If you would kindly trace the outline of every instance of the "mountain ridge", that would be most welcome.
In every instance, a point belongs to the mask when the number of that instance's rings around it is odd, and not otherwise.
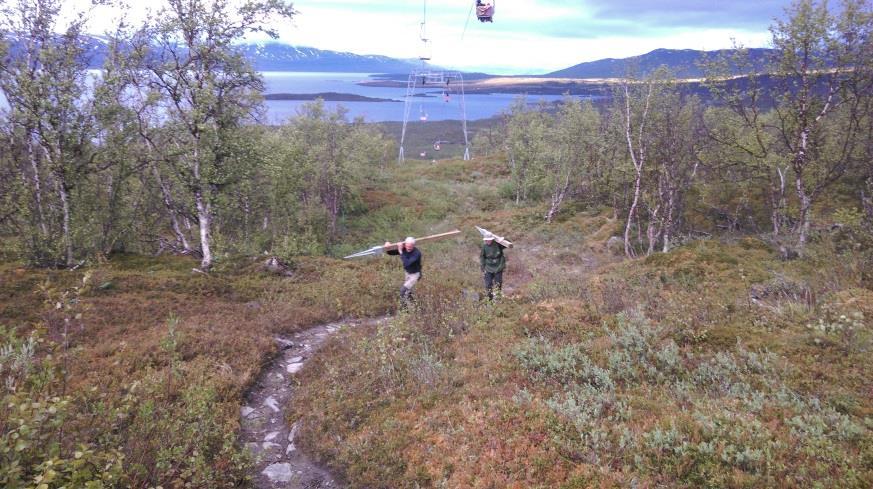
[[[401,59],[372,54],[362,55],[346,52],[319,49],[311,47],[297,46],[275,41],[270,42],[248,43],[239,46],[246,57],[251,60],[256,70],[261,71],[295,71],[310,72],[314,71],[337,72],[378,73],[400,71],[408,71],[419,65],[419,61],[415,59]]]
[[[625,58],[607,58],[586,62],[538,76],[544,78],[619,78],[631,75],[636,76],[647,76],[662,66],[668,67],[677,78],[696,78],[704,76],[704,71],[700,65],[709,59],[715,59],[735,53],[737,49],[725,49],[710,51],[687,49],[676,49],[658,48],[644,54]],[[767,66],[775,50],[766,48],[747,48],[751,65],[756,71],[763,71]],[[735,65],[730,65],[731,71],[735,73],[739,70]]]
[[[297,46],[275,41],[245,43],[236,46],[245,57],[250,60],[257,71],[326,72],[382,73],[397,72],[407,72],[420,64],[419,59],[401,59],[378,55],[359,55],[353,53],[319,49],[311,47]],[[90,34],[82,36],[81,43],[83,58],[89,69],[101,69],[109,52],[109,39],[104,36]],[[10,39],[10,54],[21,50],[19,39],[12,35]]]
[[[386,74],[388,79],[405,80],[410,70],[421,67],[418,59],[402,59],[373,54],[362,55],[349,52],[326,50],[304,46],[296,46],[278,41],[244,43],[237,46],[241,53],[252,62],[255,69],[262,72],[277,71],[300,72],[367,73]],[[563,69],[540,75],[507,75],[507,77],[598,79],[603,78],[619,78],[631,75],[645,76],[665,65],[677,78],[698,78],[704,76],[704,71],[700,66],[706,60],[726,56],[737,50],[727,49],[711,51],[657,48],[647,53],[626,58],[606,58],[580,63]],[[90,69],[100,69],[108,55],[109,41],[105,36],[87,35],[81,39],[85,59]],[[764,48],[748,48],[751,67],[757,71],[764,71],[775,50]],[[465,72],[465,76],[478,79],[497,76],[478,72]],[[15,53],[19,41],[12,35],[10,52]],[[733,73],[740,72],[736,66],[729,66]]]

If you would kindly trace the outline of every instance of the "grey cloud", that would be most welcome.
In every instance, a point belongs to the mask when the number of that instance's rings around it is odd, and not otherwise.
[[[505,25],[507,31],[511,32],[532,34],[540,36],[557,38],[593,39],[617,35],[629,37],[640,37],[653,36],[673,30],[672,28],[664,26],[650,25],[638,22],[617,19],[601,20],[593,20],[577,18],[569,18],[546,22],[528,22]]]
[[[701,0],[587,0],[581,3],[557,0],[559,4],[574,5],[590,9],[596,19],[605,21],[618,19],[627,21],[644,23],[650,27],[723,27],[743,28],[758,30],[767,28],[775,18],[783,17],[784,10],[791,2],[787,0],[737,0],[723,1]]]
[[[552,0],[550,4],[571,7],[575,13],[566,17],[543,22],[523,22],[501,25],[509,31],[535,34],[549,37],[594,39],[617,34],[632,37],[652,37],[683,29],[719,28],[764,31],[772,24],[774,19],[783,17],[785,8],[790,4],[790,0],[741,0],[725,1],[687,0]]]

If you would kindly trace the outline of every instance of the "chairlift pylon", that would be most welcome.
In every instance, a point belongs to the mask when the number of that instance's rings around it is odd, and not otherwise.
[[[464,160],[470,160],[469,138],[468,137],[463,75],[459,72],[451,71],[431,71],[425,62],[431,59],[429,54],[430,40],[427,36],[426,31],[427,0],[423,0],[423,10],[419,36],[425,52],[418,57],[422,66],[418,69],[413,69],[408,78],[404,107],[404,115],[400,138],[398,161],[403,162],[405,158],[404,153],[404,145],[411,109],[414,102],[413,98],[416,94],[416,88],[428,85],[444,85],[443,98],[446,103],[451,101],[450,92],[454,88],[453,81],[459,88],[457,89],[464,142]],[[419,120],[423,122],[427,120],[427,114],[419,103]],[[435,152],[440,150],[440,140],[433,144]],[[426,157],[426,151],[419,154],[422,158]],[[491,3],[495,0],[487,0]]]
[[[446,102],[452,102],[452,92],[456,95],[457,106],[463,137],[463,143],[457,143],[464,145],[464,160],[470,160],[470,151],[464,88],[463,74],[456,71],[432,71],[426,68],[412,70],[408,78],[404,107],[404,115],[400,138],[398,161],[403,162],[405,158],[404,153],[404,147],[411,114],[414,104],[419,103],[419,118],[423,123],[428,115],[423,104],[416,101],[415,97],[421,95],[420,89],[424,86],[443,87],[442,93]],[[430,108],[437,111],[433,114],[438,120],[451,119],[444,115],[454,104],[449,105],[438,102]],[[440,151],[440,145],[448,141],[437,141],[433,147],[433,151]],[[434,108],[444,107],[438,110]]]

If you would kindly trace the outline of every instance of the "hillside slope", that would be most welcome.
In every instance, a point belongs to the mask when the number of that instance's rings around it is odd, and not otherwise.
[[[669,253],[628,261],[607,253],[606,242],[621,226],[608,210],[567,211],[551,226],[543,225],[539,207],[509,207],[497,192],[507,177],[501,160],[411,164],[393,173],[367,197],[370,209],[359,230],[381,223],[388,229],[425,231],[460,226],[467,231],[462,242],[423,246],[426,266],[416,311],[398,316],[386,326],[361,329],[334,341],[303,372],[289,422],[299,422],[301,442],[356,487],[674,487],[868,487],[873,481],[873,365],[865,360],[871,348],[872,278],[840,243],[846,236],[823,236],[806,260],[781,262],[775,249],[753,235],[691,241]],[[506,297],[491,305],[474,299],[481,290],[474,223],[508,235],[517,244],[509,253]],[[402,216],[414,214],[388,226],[391,216]]]
[[[362,210],[345,223],[345,240],[335,248],[339,255],[403,236],[462,229],[462,237],[422,245],[425,266],[416,308],[384,324],[358,328],[333,337],[295,378],[289,425],[298,423],[298,447],[318,457],[351,487],[550,488],[615,487],[870,487],[873,482],[873,367],[870,361],[873,281],[863,262],[861,238],[844,229],[820,234],[803,260],[779,261],[777,249],[753,235],[691,240],[667,254],[631,260],[610,253],[605,244],[622,226],[610,209],[568,208],[547,226],[540,205],[515,206],[502,193],[509,179],[506,162],[499,157],[469,161],[411,162],[376,174],[361,195]],[[34,271],[14,263],[0,264],[0,325],[4,344],[33,333],[41,345],[32,365],[53,365],[53,375],[20,383],[0,409],[0,427],[27,440],[14,459],[29,468],[50,450],[38,438],[51,430],[20,431],[18,421],[64,427],[52,462],[72,467],[77,454],[110,472],[118,486],[246,487],[250,460],[235,438],[244,394],[276,349],[272,337],[323,322],[394,313],[403,270],[395,257],[349,261],[326,257],[301,257],[292,262],[290,278],[265,273],[256,257],[225,258],[210,276],[190,272],[194,259],[120,255],[82,271]],[[482,290],[477,257],[481,240],[472,225],[481,225],[512,239],[504,297],[492,304],[479,301]],[[52,399],[66,399],[60,412]]]

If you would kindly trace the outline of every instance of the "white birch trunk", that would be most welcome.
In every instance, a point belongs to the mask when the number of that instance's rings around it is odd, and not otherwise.
[[[667,210],[665,214],[665,223],[663,229],[663,239],[662,252],[667,253],[670,249],[670,243],[674,221],[674,215],[676,211],[675,192],[671,191],[667,206]]]
[[[42,193],[42,187],[40,174],[34,146],[29,133],[26,134],[27,140],[27,151],[33,173],[33,177],[32,182],[34,190],[34,197],[36,202],[39,224],[39,228],[43,236],[48,236],[48,229],[46,224]]]
[[[565,176],[562,186],[554,191],[552,195],[551,204],[550,208],[545,217],[547,222],[551,223],[561,206],[564,199],[569,188],[569,172]]]
[[[779,167],[776,168],[779,179],[779,186],[776,192],[776,195],[772,197],[773,205],[772,213],[771,217],[774,235],[777,236],[781,233],[781,229],[783,220],[783,214],[785,206],[785,172]]]
[[[73,266],[73,251],[71,235],[71,214],[69,200],[69,194],[62,179],[57,176],[55,177],[58,178],[57,187],[60,200],[61,200],[63,216],[62,226],[63,230],[63,241],[66,266]]]
[[[213,261],[210,245],[211,237],[211,208],[203,193],[204,184],[200,172],[199,149],[199,141],[196,141],[193,157],[194,161],[193,168],[193,175],[196,180],[194,194],[198,220],[200,239],[202,257],[201,262],[201,270],[206,271],[210,269]]]
[[[639,138],[638,147],[639,155],[635,152],[631,131],[631,112],[629,92],[626,83],[624,87],[626,106],[625,116],[626,118],[626,137],[629,151],[635,170],[635,179],[633,200],[629,210],[624,237],[625,254],[629,257],[636,256],[630,244],[630,234],[631,228],[636,212],[640,195],[642,171],[645,160],[645,148],[643,144],[643,140],[644,128],[647,117],[649,103],[652,91],[651,84],[645,102],[645,107],[640,124],[638,138]]]
[[[647,228],[647,232],[648,248],[646,254],[649,257],[654,251],[657,240],[660,234],[660,230],[658,228],[658,215],[660,211],[660,205],[653,210]]]
[[[202,192],[199,188],[194,194],[196,207],[197,211],[200,236],[200,240],[202,256],[201,263],[201,270],[205,271],[212,267],[213,258],[210,247],[211,231],[211,209],[204,197]]]
[[[800,204],[800,211],[798,227],[799,234],[798,239],[799,252],[802,252],[807,242],[810,229],[810,212],[812,202],[803,185],[802,178],[798,177],[796,180],[797,191]]]
[[[793,161],[793,165],[795,173],[795,186],[800,206],[800,212],[798,226],[798,252],[802,254],[807,241],[810,227],[810,218],[811,198],[808,194],[804,185],[803,174],[807,161],[808,130],[803,130],[800,135],[800,139],[799,150]]]

